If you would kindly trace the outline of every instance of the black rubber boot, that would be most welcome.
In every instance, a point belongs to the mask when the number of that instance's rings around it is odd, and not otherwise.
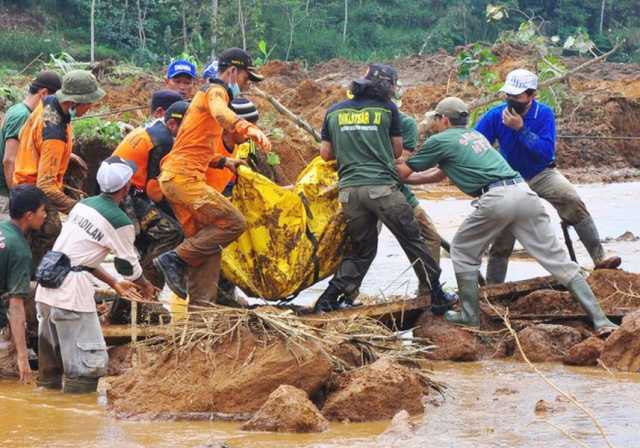
[[[166,282],[170,289],[179,297],[183,299],[187,299],[187,289],[186,285],[187,269],[187,265],[177,254],[174,250],[163,253],[154,259],[153,262],[154,266],[163,274]]]
[[[331,283],[327,288],[321,295],[318,299],[314,307],[314,313],[324,313],[334,311],[340,308],[340,305],[338,300],[343,293],[335,287]]]
[[[447,311],[452,309],[454,305],[458,302],[458,298],[457,294],[445,292],[442,288],[442,286],[439,282],[435,282],[434,286],[431,290],[431,310],[434,315],[443,315]]]
[[[86,377],[68,378],[65,377],[63,385],[63,393],[78,394],[89,393],[93,393],[97,391],[98,382],[99,378],[88,378]]]
[[[62,376],[57,376],[53,377],[38,377],[37,381],[37,385],[44,388],[48,389],[52,389],[59,390],[62,388]]]

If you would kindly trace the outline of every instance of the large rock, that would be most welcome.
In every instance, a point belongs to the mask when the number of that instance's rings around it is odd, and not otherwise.
[[[640,310],[632,313],[624,317],[622,324],[619,329],[610,335],[605,342],[601,358],[604,364],[608,367],[620,370],[634,372],[640,372]]]
[[[422,398],[425,391],[423,383],[419,375],[412,370],[386,359],[381,359],[371,364],[343,374],[337,382],[337,390],[329,394],[322,410],[323,415],[330,420],[358,422],[390,419],[398,412],[403,409],[411,414],[422,413],[424,409]]]
[[[530,361],[535,362],[544,362],[561,361],[564,357],[570,348],[582,341],[583,337],[580,331],[571,327],[561,325],[545,324],[539,324],[533,326],[527,327],[519,332],[518,336],[524,352]],[[521,358],[520,352],[516,350],[516,357]]]
[[[279,338],[274,338],[270,342],[256,340],[250,332],[244,331],[241,336],[211,347],[194,347],[189,350],[169,350],[150,364],[142,364],[128,370],[114,380],[108,394],[110,408],[120,417],[137,418],[193,418],[196,413],[206,418],[208,414],[224,414],[224,418],[231,416],[242,418],[257,411],[267,400],[270,394],[282,384],[292,385],[312,395],[322,387],[332,373],[333,365],[325,353],[319,346],[309,343],[303,351],[290,346]]]
[[[475,334],[458,326],[449,323],[441,317],[429,314],[425,314],[418,320],[414,334],[417,337],[429,339],[436,346],[435,350],[426,355],[429,359],[436,360],[467,361],[475,361],[481,358],[483,350],[479,340]]]
[[[328,422],[315,406],[309,399],[307,393],[292,386],[282,385],[272,393],[254,417],[243,425],[241,429],[253,431],[290,432],[302,433],[321,432],[328,429]]]
[[[586,366],[596,366],[603,350],[605,342],[597,336],[592,336],[575,345],[569,349],[563,360],[564,363],[569,365]]]

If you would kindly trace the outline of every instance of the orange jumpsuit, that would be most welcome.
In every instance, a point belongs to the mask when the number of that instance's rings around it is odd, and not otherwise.
[[[220,255],[222,248],[238,238],[244,230],[245,220],[241,213],[219,192],[205,182],[208,168],[222,168],[224,164],[222,134],[224,130],[246,136],[249,129],[255,125],[237,117],[229,107],[230,94],[223,85],[212,83],[205,86],[195,95],[183,120],[172,150],[162,161],[159,181],[162,192],[171,205],[187,237],[176,249],[177,255],[189,265],[187,287],[191,302],[209,303],[215,300],[220,266]]]
[[[69,115],[64,112],[55,96],[48,96],[36,108],[29,117],[20,132],[13,179],[15,184],[30,184],[35,185],[43,191],[49,200],[46,207],[47,217],[40,230],[31,232],[29,237],[33,260],[33,266],[37,266],[46,252],[51,249],[62,227],[58,212],[69,213],[77,201],[66,195],[63,190],[64,186],[63,178],[68,167],[72,151],[73,134]]]

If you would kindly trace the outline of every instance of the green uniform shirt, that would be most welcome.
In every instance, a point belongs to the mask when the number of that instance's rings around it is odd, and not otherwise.
[[[403,140],[403,148],[407,151],[415,151],[418,141],[418,130],[417,123],[416,119],[409,115],[399,111],[400,124],[401,128],[401,133]]]
[[[32,257],[30,248],[21,230],[14,225],[11,221],[0,222],[0,328],[4,327],[7,323],[7,319],[8,299],[18,297],[26,298],[29,294],[30,279],[32,264]]]
[[[400,111],[399,115],[400,117],[401,131],[403,142],[403,149],[407,151],[414,152],[417,146],[418,134],[417,122],[414,118]],[[419,202],[409,186],[405,184],[403,184],[400,191],[402,192],[410,206],[414,208],[418,206]]]
[[[10,139],[18,139],[19,134],[22,127],[31,113],[31,110],[23,103],[19,103],[12,106],[7,110],[2,126],[0,129],[0,161],[2,161],[4,157],[6,140]],[[0,195],[8,196],[8,188],[4,174],[3,164],[0,164]]]
[[[391,101],[385,102],[372,99],[353,99],[338,103],[328,110],[325,117],[322,130],[322,140],[331,142],[338,166],[339,188],[376,185],[398,185],[399,181],[395,167],[391,138],[401,135],[398,108]]]
[[[485,137],[477,131],[463,127],[452,127],[431,137],[426,141],[417,154],[407,161],[407,165],[414,171],[422,171],[437,165],[441,168],[455,185],[465,193],[474,196],[479,196],[481,188],[491,183],[501,180],[514,178],[520,176],[508,164],[498,151],[494,150]]]

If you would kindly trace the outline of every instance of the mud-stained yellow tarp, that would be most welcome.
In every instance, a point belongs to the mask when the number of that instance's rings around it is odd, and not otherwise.
[[[273,300],[290,297],[335,272],[344,250],[346,233],[346,223],[338,200],[337,177],[335,162],[328,163],[316,157],[299,176],[293,190],[278,186],[263,176],[244,167],[240,168],[238,179],[233,191],[232,201],[245,217],[247,222],[247,229],[237,241],[225,248],[222,259],[222,270],[225,276],[250,296]]]

